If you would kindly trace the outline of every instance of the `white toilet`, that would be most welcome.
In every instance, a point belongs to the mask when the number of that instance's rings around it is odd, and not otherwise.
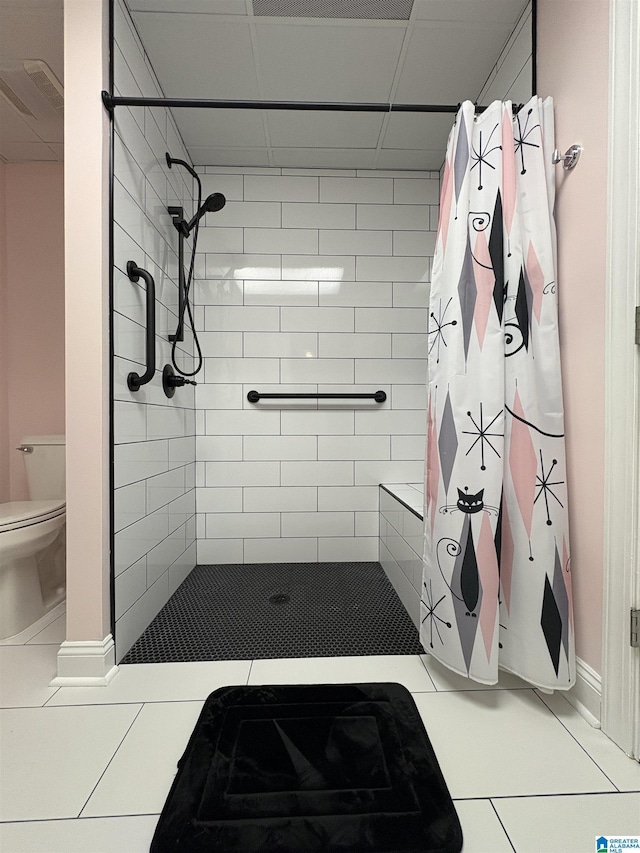
[[[24,456],[30,500],[0,504],[0,640],[23,631],[65,598],[65,436],[26,436],[18,449]]]

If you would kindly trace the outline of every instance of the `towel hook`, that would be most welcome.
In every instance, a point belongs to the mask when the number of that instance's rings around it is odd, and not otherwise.
[[[559,149],[555,149],[552,156],[552,163],[555,164],[562,162],[564,171],[568,171],[574,168],[577,164],[580,158],[581,153],[583,149],[581,145],[573,145],[566,151],[564,155],[560,154]]]

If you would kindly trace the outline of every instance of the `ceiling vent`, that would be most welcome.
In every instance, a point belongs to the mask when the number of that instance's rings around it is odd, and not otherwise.
[[[8,60],[0,62],[0,94],[24,119],[47,123],[58,120],[62,117],[64,104],[63,87],[48,65],[43,60]]]
[[[310,18],[325,18],[371,20],[408,20],[412,11],[413,0],[253,0],[253,11],[255,16]]]

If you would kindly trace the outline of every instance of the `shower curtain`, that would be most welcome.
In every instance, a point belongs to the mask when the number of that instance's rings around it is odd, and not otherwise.
[[[428,387],[424,562],[420,615],[420,637],[425,650],[456,672],[485,684],[497,683],[499,666],[544,689],[569,689],[575,681],[575,674],[562,395],[558,340],[553,167],[553,102],[534,97],[513,117],[511,102],[495,102],[478,117],[471,102],[462,104],[449,138],[442,185],[440,215],[431,287],[428,335]]]

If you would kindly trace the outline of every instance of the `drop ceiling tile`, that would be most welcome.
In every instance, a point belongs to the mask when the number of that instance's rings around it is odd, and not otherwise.
[[[208,14],[170,14],[140,12],[135,14],[134,19],[153,66],[167,97],[179,97],[221,99],[255,99],[260,96],[254,66],[249,24],[239,19],[235,21]]]
[[[0,56],[3,60],[14,59],[40,59],[46,62],[61,82],[63,80],[64,70],[63,37],[63,0],[44,0],[44,2],[20,2],[9,4],[3,2],[1,10],[0,37]]]
[[[3,144],[0,153],[7,162],[49,161],[56,161],[58,158],[52,149],[44,142],[8,142]]]
[[[423,151],[415,150],[384,149],[379,153],[377,164],[378,169],[405,170],[433,170],[438,171],[441,167],[444,161],[445,153],[444,149],[435,151],[427,150]]]
[[[524,8],[531,0],[484,0],[480,3],[476,0],[414,0],[414,19],[419,20],[444,21],[460,21],[486,23],[492,23],[511,22],[514,26]]]
[[[466,99],[475,100],[489,74],[510,33],[510,24],[490,25],[445,22],[437,25],[415,25],[410,41],[394,99],[398,103],[420,103],[455,104]]]
[[[382,148],[409,149],[437,149],[445,151],[449,133],[453,125],[455,117],[453,114],[425,113],[391,113],[387,125],[382,144]]]
[[[272,150],[273,161],[276,166],[292,168],[301,167],[317,169],[353,169],[358,167],[367,168],[372,168],[375,162],[376,150],[348,149],[295,148],[278,148]]]
[[[64,144],[50,143],[49,142],[48,146],[52,151],[59,161],[63,162],[64,158]]]
[[[263,97],[267,99],[337,102],[388,102],[406,28],[405,24],[365,25],[352,26],[345,22],[337,25],[265,23],[266,18],[256,25],[259,64]]]
[[[2,98],[0,98],[0,144],[7,142],[31,142],[35,143],[40,141],[39,137],[25,120]]]
[[[174,109],[174,116],[187,148],[193,145],[223,148],[240,147],[261,147],[266,145],[266,141],[261,111],[252,110],[189,109]]]
[[[272,146],[279,147],[344,148],[376,148],[385,114],[376,113],[275,111],[268,113],[269,133]]]
[[[236,148],[219,148],[198,145],[188,147],[194,166],[266,166],[270,165],[267,148],[244,149]]]
[[[8,61],[3,70],[3,79],[31,114],[22,114],[7,103],[4,97],[0,98],[1,109],[0,118],[0,139],[6,134],[25,134],[25,140],[52,142],[63,142],[63,120],[62,116],[36,86],[30,82],[22,70],[21,63]],[[21,125],[27,125],[36,137],[28,134]]]
[[[131,12],[140,11],[148,12],[187,13],[206,13],[216,15],[248,15],[246,0],[128,0],[128,5]]]
[[[491,74],[487,85],[481,95],[480,103],[488,104],[495,98],[518,100],[525,103],[532,95],[532,57],[531,34],[531,19],[529,15],[524,21],[517,34],[511,38],[508,48],[502,53],[500,65],[495,67]]]
[[[49,144],[57,143],[62,144],[64,140],[64,122],[62,116],[59,119],[51,121],[43,121],[31,120],[30,123],[32,128],[36,133],[39,139]]]

